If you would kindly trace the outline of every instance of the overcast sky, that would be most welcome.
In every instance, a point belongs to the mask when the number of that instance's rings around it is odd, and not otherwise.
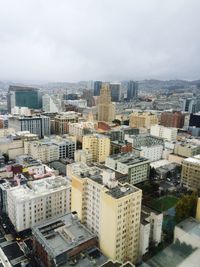
[[[200,79],[200,0],[0,0],[0,80],[53,81],[110,80],[117,81],[125,79],[136,79],[136,80],[153,78],[162,79]]]

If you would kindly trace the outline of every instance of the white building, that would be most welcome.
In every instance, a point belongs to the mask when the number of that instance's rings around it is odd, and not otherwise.
[[[152,125],[150,130],[150,134],[157,137],[160,137],[169,141],[176,141],[177,135],[177,130],[178,132],[177,128],[170,127],[166,127],[159,125]]]
[[[57,136],[56,137],[50,138],[45,138],[41,140],[33,141],[25,141],[24,144],[24,153],[32,156],[33,158],[38,159],[45,163],[61,159],[70,158],[74,159],[74,155],[76,148],[76,142],[72,140],[69,138],[64,138]]]
[[[63,112],[62,111],[62,96],[60,95],[56,95],[44,94],[42,98],[42,108],[44,112],[55,113]]]
[[[75,135],[77,138],[77,140],[82,141],[82,137],[87,134],[90,133],[94,132],[94,129],[95,131],[97,125],[96,124],[95,122],[87,121],[85,122],[73,123],[69,123],[69,134]]]
[[[70,193],[71,187],[67,181],[65,177],[58,176],[30,182],[26,185],[15,187],[8,190],[8,215],[16,230],[18,231],[22,231],[31,227],[37,225],[46,220],[57,216],[64,215],[68,211],[70,211]]]
[[[75,153],[75,162],[82,162],[87,164],[92,163],[93,158],[92,153],[91,153],[87,150],[76,150]]]
[[[105,165],[109,168],[123,174],[128,174],[129,178],[129,183],[134,185],[135,184],[142,182],[148,179],[149,171],[149,165],[150,161],[148,159],[137,156],[135,154],[131,153],[122,153],[118,154],[115,154],[110,156],[106,158],[106,161]]]
[[[133,151],[137,151],[138,154],[142,157],[149,159],[151,161],[156,161],[162,159],[163,151],[163,146],[161,145],[153,145],[155,146],[147,147],[143,147],[143,145],[140,149],[136,149]]]
[[[151,208],[144,206],[142,206],[141,218],[140,233],[140,245],[139,249],[140,253],[141,256],[148,252],[150,243],[154,244],[156,247],[162,240],[162,228],[163,218],[163,214],[151,209]]]
[[[87,100],[83,99],[78,99],[80,100],[69,100],[65,101],[66,103],[67,104],[75,106],[79,108],[86,108],[87,106]]]

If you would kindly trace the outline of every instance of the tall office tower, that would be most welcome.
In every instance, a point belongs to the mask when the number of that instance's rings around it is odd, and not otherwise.
[[[99,96],[100,95],[100,91],[102,86],[102,81],[95,81],[94,84],[94,96]]]
[[[8,112],[11,113],[11,109],[15,107],[15,106],[22,107],[26,107],[34,109],[41,109],[42,107],[42,101],[41,92],[36,88],[29,87],[15,86],[10,86],[8,90],[7,100],[8,102]]]
[[[121,185],[115,178],[115,173],[110,170],[105,170],[95,167],[86,168],[80,162],[79,168],[75,162],[76,167],[72,173],[72,182],[71,203],[72,211],[76,211],[80,220],[94,233],[99,237],[100,248],[106,256],[114,260],[118,260],[122,262],[129,260],[134,263],[135,263],[138,257],[139,242],[140,224],[141,205],[142,191],[139,189],[127,183]]]
[[[98,121],[112,122],[115,118],[115,106],[111,101],[111,95],[109,85],[105,85],[107,84],[103,85],[100,92],[100,96],[99,96],[97,105],[98,113]]]
[[[53,95],[45,94],[44,96],[43,94],[42,101],[42,108],[44,112],[55,113],[63,112],[62,111],[62,96],[60,95]]]
[[[184,186],[191,190],[195,190],[195,191],[200,189],[200,155],[196,155],[196,156],[184,159],[182,162],[182,169],[181,178],[181,182],[183,185]]]
[[[173,112],[165,112],[161,113],[160,125],[162,125],[166,127],[170,127],[181,128],[183,127],[184,123],[185,114],[180,113],[182,112],[175,111]]]
[[[136,99],[137,99],[138,95],[138,82],[136,82],[131,80],[128,82],[127,95],[127,100],[130,101]]]
[[[49,136],[50,134],[50,118],[46,116],[11,116],[13,117],[9,117],[8,123],[8,127],[11,128],[15,129],[17,131],[29,131],[34,134],[37,134],[40,138],[45,136]]]
[[[117,83],[111,83],[110,86],[111,96],[111,100],[114,102],[119,102],[121,99],[121,84]]]
[[[200,110],[200,99],[198,99],[195,97],[193,98],[189,98],[183,99],[183,103],[182,110],[186,112],[193,113],[199,112]]]
[[[92,135],[87,135],[83,136],[83,139],[82,144],[83,150],[86,150],[92,154],[92,158],[93,162],[104,162],[107,157],[109,156],[110,152],[110,141],[109,137],[105,135],[95,134],[90,134]]]

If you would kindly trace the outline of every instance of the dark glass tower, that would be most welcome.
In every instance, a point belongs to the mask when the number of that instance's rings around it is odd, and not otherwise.
[[[102,82],[100,81],[95,81],[94,84],[94,96],[99,96],[100,95],[100,91],[102,86]]]
[[[41,92],[36,88],[29,87],[15,86],[10,86],[8,90],[8,111],[11,112],[11,109],[16,106],[21,107],[27,107],[33,109],[41,109],[42,107],[42,101]]]
[[[132,81],[132,80],[128,82],[127,95],[127,100],[130,101],[136,99],[137,99],[138,95],[138,82]]]

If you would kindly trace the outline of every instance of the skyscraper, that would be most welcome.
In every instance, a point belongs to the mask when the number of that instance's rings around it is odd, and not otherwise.
[[[98,112],[98,121],[112,122],[115,118],[115,106],[111,101],[111,95],[109,85],[105,84],[104,84],[101,89],[99,98],[98,99],[98,106],[97,104]]]
[[[94,96],[99,96],[100,95],[100,91],[102,86],[102,82],[100,81],[95,81],[94,84]]]
[[[138,83],[134,81],[130,80],[128,83],[127,94],[127,100],[130,101],[136,99],[138,96]]]
[[[114,102],[119,102],[121,97],[121,84],[117,83],[112,83],[110,84],[111,96],[111,100]]]
[[[42,107],[42,99],[40,91],[36,88],[19,86],[10,86],[8,90],[8,96],[7,94],[8,100],[8,111],[11,112],[11,109],[15,107],[15,106],[22,107],[26,107],[34,109],[41,109]]]

